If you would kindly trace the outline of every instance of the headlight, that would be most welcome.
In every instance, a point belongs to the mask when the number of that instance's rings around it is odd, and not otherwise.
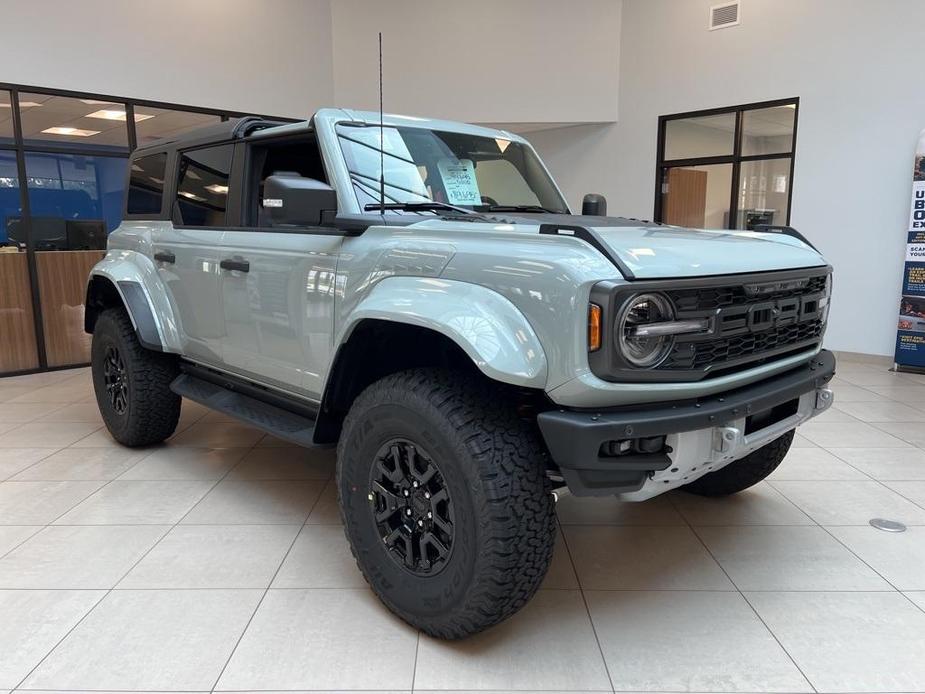
[[[670,301],[662,294],[651,293],[634,296],[625,303],[617,319],[616,330],[620,352],[625,360],[636,367],[652,367],[659,363],[668,355],[674,339],[672,335],[656,334],[660,331],[647,331],[645,326],[653,323],[662,324],[673,320],[674,314]]]

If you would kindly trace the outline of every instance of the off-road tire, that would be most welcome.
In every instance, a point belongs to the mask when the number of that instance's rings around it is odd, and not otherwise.
[[[747,456],[713,472],[709,473],[682,487],[685,491],[704,496],[725,496],[745,490],[763,480],[775,470],[789,451],[795,432],[792,430],[762,447]]]
[[[137,447],[160,443],[174,433],[180,416],[181,398],[170,390],[170,384],[179,372],[175,356],[146,349],[140,344],[132,324],[123,308],[110,308],[103,311],[98,318],[94,329],[91,352],[92,377],[98,407],[107,428],[115,440],[126,446]],[[124,368],[124,377],[127,387],[124,410],[119,412],[113,402],[106,384],[106,359],[112,354],[114,349]]]
[[[530,600],[544,578],[552,558],[556,528],[554,505],[546,470],[546,452],[535,424],[518,416],[516,408],[489,383],[461,373],[432,369],[419,369],[392,374],[369,386],[356,398],[344,423],[338,449],[336,475],[339,501],[345,530],[358,566],[383,603],[406,622],[437,638],[455,639],[479,632],[513,615]],[[378,452],[397,437],[411,441],[436,463],[454,507],[455,519],[451,553],[439,572],[429,575],[413,574],[390,553],[374,518],[374,504],[370,487]]]

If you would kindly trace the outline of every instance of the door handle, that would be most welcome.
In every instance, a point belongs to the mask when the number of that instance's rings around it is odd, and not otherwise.
[[[176,256],[172,252],[166,251],[158,251],[153,256],[155,261],[159,262],[168,263],[172,264],[176,262]]]
[[[220,261],[220,269],[228,270],[232,270],[247,273],[249,270],[249,261],[241,259],[224,259]]]

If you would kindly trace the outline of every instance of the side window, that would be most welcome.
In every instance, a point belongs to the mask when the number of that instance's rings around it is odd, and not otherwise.
[[[228,144],[181,152],[179,165],[176,202],[176,223],[186,226],[223,226],[225,222],[233,148],[233,144]]]
[[[157,215],[161,212],[167,157],[167,153],[157,153],[132,160],[126,211],[129,214]]]

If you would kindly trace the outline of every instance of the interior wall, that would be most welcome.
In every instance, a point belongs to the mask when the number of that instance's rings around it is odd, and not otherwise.
[[[1,81],[46,87],[290,117],[306,117],[319,107],[333,103],[333,87],[330,0],[263,0],[255,2],[212,0],[160,0],[156,2],[97,0],[62,2],[55,0],[2,3]]]
[[[336,0],[332,2],[335,100],[339,106],[378,110],[378,31],[383,33],[384,99],[386,112],[485,123],[562,123],[615,121],[617,116],[621,0],[574,0],[566,4],[558,0],[470,0],[464,3],[434,2],[427,0],[390,0],[384,3],[367,0]]]
[[[544,156],[574,205],[585,191],[605,193],[611,213],[648,219],[653,214],[657,127],[660,115],[799,96],[800,102],[791,222],[822,250],[835,269],[834,297],[826,343],[834,349],[892,355],[902,274],[913,152],[919,131],[925,127],[925,90],[921,90],[921,65],[914,54],[925,22],[925,4],[917,0],[893,0],[883,3],[830,0],[742,0],[740,26],[707,32],[708,9],[716,0],[624,0],[622,20],[619,122],[531,133],[529,137]]]

